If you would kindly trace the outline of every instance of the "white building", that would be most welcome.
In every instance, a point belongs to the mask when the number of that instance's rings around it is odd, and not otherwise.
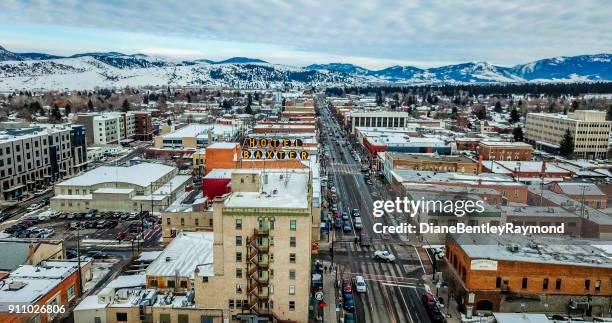
[[[584,110],[578,110],[567,115],[544,113],[528,113],[525,128],[525,138],[529,141],[535,144],[536,148],[545,150],[558,151],[560,142],[568,129],[574,138],[574,155],[583,158],[606,158],[609,145],[612,122],[605,120],[606,111]]]
[[[407,112],[385,111],[365,111],[361,112],[350,112],[351,124],[351,133],[355,134],[355,127],[375,127],[402,128],[407,126],[409,115]]]

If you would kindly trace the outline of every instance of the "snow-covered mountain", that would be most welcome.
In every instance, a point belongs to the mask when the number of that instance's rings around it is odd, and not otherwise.
[[[303,68],[272,64],[255,58],[235,57],[220,61],[204,59],[196,60],[175,60],[138,54],[129,55],[116,52],[85,53],[64,57],[39,53],[15,53],[0,47],[0,92],[25,89],[92,89],[97,87],[154,86],[228,86],[246,88],[266,88],[285,85],[299,86],[303,85],[328,86],[337,86],[385,82],[411,84],[450,83],[542,82],[547,81],[591,81],[612,80],[612,54],[605,54],[550,58],[511,67],[496,66],[483,62],[466,63],[425,69],[409,66],[394,66],[380,70],[371,70],[351,64],[338,63],[309,65]]]
[[[380,80],[403,83],[472,83],[548,81],[607,81],[612,80],[612,54],[597,54],[595,55],[585,55],[570,57],[557,57],[509,67],[498,66],[483,62],[476,62],[457,64],[425,69],[409,66],[395,66],[379,70],[369,70],[355,65],[338,63],[318,65],[308,65],[306,69],[339,71],[353,75],[373,77]]]
[[[308,84],[318,86],[334,86],[355,84],[356,78],[345,73],[330,71],[315,71],[292,67],[265,63],[236,63],[212,64],[208,63],[163,61],[146,57],[115,55],[108,56],[85,55],[76,57],[46,60],[8,61],[0,62],[0,91],[9,91],[25,89],[93,89],[97,87],[154,86],[228,86],[242,88],[267,88],[286,85],[301,86]]]

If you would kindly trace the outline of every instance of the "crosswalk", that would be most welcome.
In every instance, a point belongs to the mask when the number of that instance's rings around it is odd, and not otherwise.
[[[357,301],[358,322],[407,322],[411,323],[424,322],[428,318],[423,318],[419,298],[424,291],[424,286],[421,280],[424,270],[417,251],[413,246],[386,243],[382,241],[376,241],[371,248],[364,248],[356,244],[345,243],[334,247],[334,254],[339,257],[345,256],[350,257],[351,261],[338,266],[338,276],[342,278],[353,278],[358,275],[364,277],[368,289],[366,293],[354,294]],[[387,250],[393,253],[399,259],[394,262],[382,262],[373,259],[374,250]]]
[[[330,173],[341,174],[358,174],[360,173],[360,169],[355,165],[339,163],[332,163],[330,167],[328,169]]]

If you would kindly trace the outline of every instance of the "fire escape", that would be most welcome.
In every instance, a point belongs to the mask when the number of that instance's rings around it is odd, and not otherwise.
[[[283,320],[274,313],[270,307],[269,288],[269,259],[269,228],[267,222],[258,229],[254,229],[253,235],[247,238],[247,278],[248,282],[247,286],[248,310],[259,316],[266,317],[273,322],[293,322],[289,320]]]

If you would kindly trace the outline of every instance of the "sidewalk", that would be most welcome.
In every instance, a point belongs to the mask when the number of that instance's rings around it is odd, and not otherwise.
[[[333,273],[329,271],[331,264],[329,261],[322,260],[324,261],[320,261],[322,265],[328,268],[328,271],[323,274],[323,283],[324,301],[327,305],[323,311],[323,318],[322,322],[333,323],[337,323],[338,321],[336,310],[336,306],[335,297],[336,299],[335,277]]]
[[[443,312],[446,316],[446,323],[461,323],[461,316],[457,309],[458,305],[454,299],[455,298],[448,299],[448,287],[444,286],[438,289],[435,282],[432,279],[432,274],[422,276],[422,278],[424,283],[426,287],[432,294],[436,295],[436,290],[439,297],[444,298],[444,308]]]

